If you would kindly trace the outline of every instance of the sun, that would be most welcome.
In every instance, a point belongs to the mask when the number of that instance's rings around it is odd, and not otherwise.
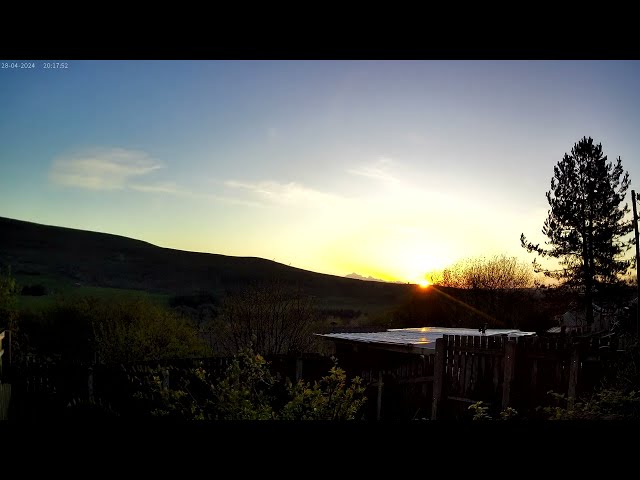
[[[424,279],[426,280],[422,280],[419,282],[419,286],[424,289],[430,286],[431,284],[428,280]]]

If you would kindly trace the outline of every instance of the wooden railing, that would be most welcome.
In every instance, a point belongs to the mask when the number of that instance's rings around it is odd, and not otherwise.
[[[608,356],[614,355],[617,349],[617,339],[612,337],[570,338],[566,337],[552,338],[533,336],[514,337],[454,336],[445,335],[436,341],[432,410],[431,419],[441,418],[444,408],[458,401],[468,405],[480,401],[499,406],[503,409],[512,406],[525,409],[534,408],[548,400],[548,391],[566,395],[570,406],[581,392],[587,392],[596,386],[601,377],[603,360]]]
[[[11,385],[3,382],[5,378],[4,376],[3,363],[6,359],[7,364],[10,364],[11,360],[10,340],[11,336],[11,331],[1,331],[0,334],[0,421],[7,420],[8,418],[9,407],[11,396]]]

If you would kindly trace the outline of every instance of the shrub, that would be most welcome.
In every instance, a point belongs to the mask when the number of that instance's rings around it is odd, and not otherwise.
[[[199,356],[204,353],[204,343],[199,339],[197,329],[174,312],[143,299],[111,299],[83,298],[70,301],[63,300],[43,313],[41,322],[33,322],[31,338],[42,354],[51,356],[60,355],[62,359],[73,360],[93,361],[96,353],[99,361],[106,363],[116,363]]]
[[[25,285],[21,290],[21,295],[26,296],[43,296],[47,294],[47,291],[45,286],[41,284],[31,285],[33,286]]]
[[[271,373],[268,364],[262,356],[245,349],[235,356],[222,378],[216,379],[202,367],[192,369],[185,375],[180,375],[177,387],[171,388],[165,380],[170,372],[160,369],[152,370],[149,375],[132,377],[139,390],[134,397],[147,402],[150,415],[185,420],[349,420],[354,419],[365,401],[364,390],[358,377],[354,378],[349,386],[344,371],[335,365],[328,374],[312,386],[307,382],[301,381],[293,385],[288,379],[284,381]]]

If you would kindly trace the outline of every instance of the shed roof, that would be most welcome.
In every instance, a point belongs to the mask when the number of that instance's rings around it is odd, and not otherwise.
[[[484,336],[506,335],[511,337],[529,335],[535,335],[535,332],[525,332],[515,329],[487,329],[484,335],[478,329],[435,327],[422,327],[417,328],[389,329],[381,332],[355,333],[340,333],[318,334],[321,336],[336,341],[367,344],[371,346],[410,353],[434,353],[436,340],[444,335],[461,335]]]

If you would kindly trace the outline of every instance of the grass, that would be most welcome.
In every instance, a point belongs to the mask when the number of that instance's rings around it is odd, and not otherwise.
[[[17,306],[19,310],[24,311],[41,312],[53,306],[62,299],[71,300],[86,297],[94,297],[104,299],[124,299],[145,298],[150,300],[154,303],[163,306],[168,306],[171,296],[170,294],[155,293],[139,290],[106,287],[88,286],[83,285],[77,286],[73,281],[42,275],[25,275],[19,274],[15,276],[20,291],[23,285],[43,284],[49,294],[41,296],[17,295]]]

